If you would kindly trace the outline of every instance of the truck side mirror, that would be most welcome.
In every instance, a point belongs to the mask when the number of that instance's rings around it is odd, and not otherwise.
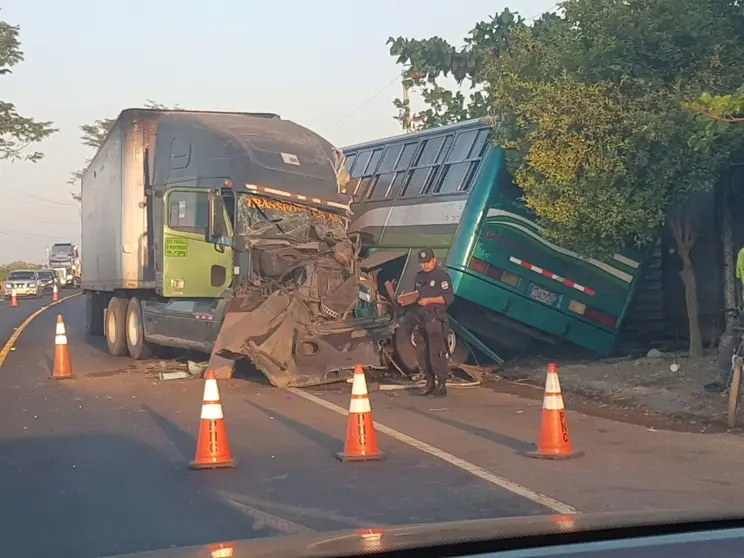
[[[208,228],[207,241],[214,243],[219,241],[226,233],[224,225],[224,200],[218,191],[210,190],[209,195],[209,211]]]

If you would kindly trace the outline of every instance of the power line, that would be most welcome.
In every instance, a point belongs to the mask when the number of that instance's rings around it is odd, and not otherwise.
[[[75,207],[79,205],[78,203],[63,202],[44,197],[39,195],[34,192],[18,190],[7,186],[3,186],[2,189],[18,195],[28,199],[49,203],[61,206],[71,207]]]
[[[326,127],[332,127],[343,121],[347,118],[355,113],[362,108],[375,99],[391,86],[392,84],[401,79],[401,74],[396,74],[388,83],[373,95],[367,99],[359,105],[334,122],[333,122]]]

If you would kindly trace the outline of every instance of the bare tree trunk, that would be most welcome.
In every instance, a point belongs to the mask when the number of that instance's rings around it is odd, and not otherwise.
[[[691,253],[696,237],[688,217],[681,221],[678,216],[671,223],[679,255],[684,265],[680,274],[685,288],[686,303],[688,318],[690,343],[689,348],[689,356],[694,357],[703,356],[703,345],[699,322],[698,294],[694,268],[691,258]]]

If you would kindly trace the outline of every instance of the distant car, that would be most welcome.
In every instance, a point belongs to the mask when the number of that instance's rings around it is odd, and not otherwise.
[[[43,269],[38,271],[38,273],[42,288],[42,292],[49,292],[53,291],[55,283],[58,284],[59,280],[58,276],[54,270],[50,269]]]
[[[43,291],[42,283],[39,276],[38,272],[34,270],[15,270],[10,272],[5,282],[4,288],[6,297],[10,297],[14,288],[17,296],[31,296],[38,297]]]

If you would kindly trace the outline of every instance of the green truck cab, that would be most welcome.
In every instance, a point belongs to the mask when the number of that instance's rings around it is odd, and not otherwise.
[[[189,349],[210,354],[209,366],[221,377],[231,377],[236,359],[248,359],[278,387],[299,387],[337,381],[348,377],[356,364],[381,367],[380,344],[392,334],[390,320],[356,312],[360,290],[374,298],[376,293],[363,285],[371,282],[358,267],[359,243],[347,234],[350,198],[340,193],[337,178],[343,155],[324,139],[303,127],[272,114],[206,112],[129,109],[122,112],[82,178],[82,286],[86,299],[86,320],[89,333],[105,336],[111,355],[146,360],[161,346]]]

